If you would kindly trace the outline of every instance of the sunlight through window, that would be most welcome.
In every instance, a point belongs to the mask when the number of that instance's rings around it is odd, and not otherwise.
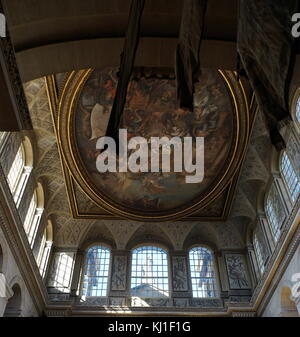
[[[87,252],[83,278],[82,293],[83,296],[107,296],[108,277],[109,273],[110,257],[110,251],[108,248],[100,246],[95,246],[90,248]]]
[[[262,274],[264,270],[264,265],[262,252],[261,243],[260,243],[256,234],[254,234],[253,241],[253,243],[256,255],[258,265],[260,273]]]
[[[190,266],[193,295],[193,297],[198,298],[210,298],[217,297],[216,281],[215,277],[215,273],[213,263],[213,257],[211,252],[209,249],[202,247],[197,247],[190,250],[189,255]]]
[[[13,195],[15,198],[17,187],[18,189],[19,182],[20,182],[24,167],[24,150],[22,145],[21,145],[16,155],[7,177],[8,184]]]
[[[168,256],[166,251],[158,247],[148,246],[133,249],[132,256],[131,287],[131,292],[132,296],[144,298],[165,297],[169,296],[168,271]]]
[[[281,166],[280,164],[281,172],[283,177],[291,197],[292,201],[295,202],[300,192],[300,182],[293,167],[289,158],[286,152],[284,152],[281,158]]]

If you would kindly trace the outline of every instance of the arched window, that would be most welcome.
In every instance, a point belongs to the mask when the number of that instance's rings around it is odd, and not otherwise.
[[[37,220],[35,216],[37,206],[36,193],[34,193],[31,199],[27,212],[24,222],[24,228],[28,238],[29,243],[31,244],[33,240],[33,237],[36,231],[36,220]]]
[[[131,285],[131,295],[143,298],[165,297],[169,296],[168,266],[168,254],[164,249],[153,246],[143,246],[132,251]]]
[[[280,234],[280,225],[277,217],[275,212],[274,205],[271,199],[268,198],[266,204],[266,214],[269,221],[269,222],[274,240],[277,242],[279,238]]]
[[[215,274],[213,258],[212,252],[208,248],[202,247],[195,247],[190,250],[189,255],[191,278],[192,285],[193,297],[200,298],[212,298],[217,297],[216,275]]]
[[[25,157],[24,148],[22,144],[21,144],[17,152],[9,172],[7,178],[8,184],[10,188],[11,192],[14,197],[15,202],[16,202],[20,193],[20,187],[25,165]]]
[[[7,177],[7,180],[17,208],[20,204],[21,199],[27,183],[30,173],[32,169],[33,161],[33,153],[31,143],[28,137],[25,137],[24,141],[21,144],[17,152]]]
[[[26,234],[29,235],[29,232],[31,232],[31,229],[33,222],[34,217],[36,208],[37,206],[36,193],[33,193],[27,212],[24,222],[24,226]]]
[[[82,287],[82,296],[107,296],[108,281],[110,262],[110,249],[106,247],[100,246],[94,246],[89,248],[87,252],[85,261],[83,278]]]
[[[53,230],[51,221],[48,221],[48,223],[47,227],[44,232],[41,242],[39,251],[37,259],[37,263],[39,267],[40,273],[42,277],[45,277],[46,272],[52,246],[53,242]]]
[[[265,266],[264,268],[263,254],[261,244],[258,239],[257,235],[255,233],[253,236],[253,243],[255,252],[258,265],[260,273],[262,274],[264,271]]]
[[[280,236],[281,232],[281,226],[284,220],[286,215],[285,216],[284,206],[282,203],[281,199],[276,187],[275,183],[273,183],[270,188],[266,198],[265,207],[265,211],[269,225],[270,225],[271,232],[275,242],[277,242]]]
[[[24,222],[24,228],[28,238],[29,244],[33,247],[34,242],[37,232],[40,221],[41,216],[41,212],[38,211],[37,206],[37,198],[36,193],[35,191],[30,202]]]
[[[286,184],[288,190],[290,194],[292,201],[295,202],[300,192],[300,182],[298,178],[287,153],[284,151],[281,157],[280,167],[281,173]]]
[[[42,187],[40,183],[38,183],[38,186],[34,192],[30,202],[24,222],[24,228],[28,238],[28,240],[32,249],[34,246],[36,237],[39,227],[42,214],[44,210],[44,200],[43,191]]]

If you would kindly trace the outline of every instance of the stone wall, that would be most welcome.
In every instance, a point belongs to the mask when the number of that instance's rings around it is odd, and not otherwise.
[[[2,259],[2,263],[0,267],[0,317],[5,316],[33,317],[37,316],[37,312],[19,269],[16,263],[13,255],[5,239],[1,227],[0,230],[0,242]],[[13,290],[18,288],[20,289],[20,294],[16,294],[18,298],[14,297],[14,292]]]
[[[267,317],[300,317],[300,248],[299,246],[278,284],[262,315],[262,316]]]

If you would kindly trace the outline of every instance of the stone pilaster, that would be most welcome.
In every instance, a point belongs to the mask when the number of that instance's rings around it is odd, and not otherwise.
[[[189,261],[188,256],[188,252],[184,251],[172,251],[169,253],[170,257],[170,293],[174,306],[180,307],[184,307],[189,306],[189,301],[192,297],[192,287],[190,275]]]
[[[129,301],[130,293],[130,272],[131,252],[126,250],[111,250],[111,276],[109,284],[109,304],[113,306],[121,306],[130,305]]]

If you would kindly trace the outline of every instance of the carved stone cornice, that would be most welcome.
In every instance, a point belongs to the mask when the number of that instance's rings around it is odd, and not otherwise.
[[[39,315],[41,315],[47,302],[48,297],[46,288],[40,275],[39,270],[32,252],[17,209],[12,196],[1,166],[0,167],[0,226],[18,267],[21,275],[31,296],[32,300]]]

